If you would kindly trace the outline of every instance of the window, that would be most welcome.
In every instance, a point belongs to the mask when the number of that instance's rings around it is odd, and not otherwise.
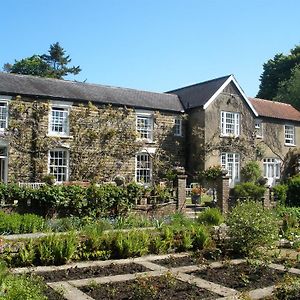
[[[284,126],[285,138],[285,144],[290,145],[295,145],[295,129],[293,125],[286,125]]]
[[[267,178],[280,178],[280,164],[281,166],[280,160],[279,160],[275,158],[265,158],[263,161],[264,177]]]
[[[239,113],[227,112],[222,111],[221,114],[221,135],[226,136],[239,136],[240,132],[240,115]]]
[[[174,124],[174,135],[177,136],[182,136],[182,119],[178,117],[175,117]]]
[[[136,154],[136,180],[138,183],[142,183],[146,184],[151,183],[152,170],[151,159],[149,154],[146,153]]]
[[[69,135],[69,108],[57,106],[53,106],[51,109],[50,114],[50,121],[49,130],[50,134],[66,136]]]
[[[228,171],[228,174],[227,174],[230,178],[230,185],[232,186],[235,184],[233,183],[239,182],[240,178],[240,155],[237,153],[221,153],[221,164],[222,168]]]
[[[262,138],[263,136],[263,124],[261,120],[256,119],[255,122],[255,127],[256,137],[258,138]]]
[[[53,175],[55,178],[57,182],[63,182],[68,180],[68,165],[69,155],[68,150],[62,149],[56,149],[54,150],[50,150],[49,153],[49,174]]]
[[[137,114],[136,121],[137,134],[138,133],[140,139],[145,139],[149,141],[152,141],[153,137],[153,118],[151,114]]]
[[[0,130],[3,130],[7,128],[8,124],[8,104],[9,103],[0,101]]]

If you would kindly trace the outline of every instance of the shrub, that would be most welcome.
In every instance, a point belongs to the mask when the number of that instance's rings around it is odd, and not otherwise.
[[[0,234],[10,234],[29,233],[34,232],[41,231],[45,228],[45,224],[44,219],[38,216],[31,214],[27,214],[21,215],[17,213],[13,213],[9,214],[0,211]]]
[[[232,239],[232,245],[235,250],[246,255],[251,255],[259,247],[271,247],[278,238],[278,221],[272,211],[263,208],[263,206],[259,203],[251,201],[245,201],[247,202],[240,203],[232,210],[227,219],[227,223],[229,226],[229,234]]]
[[[250,161],[243,167],[241,169],[241,173],[243,181],[248,182],[256,182],[258,178],[259,178],[261,174],[261,170],[259,165],[257,161]]]
[[[287,181],[288,188],[287,191],[287,199],[286,204],[290,206],[294,206],[299,207],[300,205],[300,176],[295,176]]]
[[[54,234],[41,239],[37,245],[37,257],[42,264],[45,265],[53,264],[58,265],[63,264],[69,261],[75,253],[78,243],[77,236],[73,233],[69,233],[65,235],[60,235]]]
[[[244,198],[247,200],[260,200],[264,197],[265,187],[257,185],[251,182],[244,182],[246,183],[241,183],[236,185],[233,189],[233,195],[237,198]]]
[[[220,225],[224,220],[224,219],[219,209],[215,208],[209,208],[204,211],[200,213],[197,219],[197,223],[198,222],[205,225]]]
[[[210,239],[210,235],[206,227],[202,226],[195,226],[193,230],[193,249],[196,250],[200,250],[204,248],[209,243]]]
[[[281,205],[285,205],[287,197],[288,186],[285,184],[279,184],[275,186],[272,189],[274,193],[274,197]]]
[[[48,298],[43,295],[44,286],[42,282],[37,277],[25,275],[14,275],[9,273],[5,265],[0,261],[0,298],[8,300],[43,300]]]
[[[222,167],[218,165],[216,166],[212,166],[207,169],[208,170],[200,171],[198,174],[198,178],[199,182],[203,182],[206,181],[210,182],[214,181],[218,178],[222,176],[223,172]]]
[[[289,275],[285,276],[283,281],[276,285],[273,295],[275,295],[277,300],[287,300],[300,299],[300,280],[299,278],[295,276],[294,276]]]

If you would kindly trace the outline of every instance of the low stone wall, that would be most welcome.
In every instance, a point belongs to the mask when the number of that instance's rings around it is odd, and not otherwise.
[[[175,213],[177,210],[177,202],[171,202],[167,203],[152,205],[137,205],[132,209],[131,213],[140,215],[144,215],[144,216],[157,218],[169,215]]]

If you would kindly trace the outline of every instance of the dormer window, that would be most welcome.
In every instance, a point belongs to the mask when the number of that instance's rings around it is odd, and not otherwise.
[[[153,117],[151,113],[137,113],[136,118],[136,129],[138,134],[138,138],[144,140],[146,140],[150,142],[153,140]]]
[[[221,114],[221,135],[224,136],[235,136],[235,137],[240,135],[240,113],[222,111]]]

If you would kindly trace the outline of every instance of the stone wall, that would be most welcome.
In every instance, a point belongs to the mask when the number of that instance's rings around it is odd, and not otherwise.
[[[78,178],[73,178],[72,171],[72,166],[75,162],[72,161],[72,152],[74,148],[74,139],[72,131],[68,137],[51,137],[48,135],[49,111],[50,111],[49,104],[51,102],[46,99],[34,99],[17,97],[19,100],[13,99],[11,101],[12,105],[18,104],[21,108],[20,114],[26,119],[26,114],[31,114],[33,101],[37,100],[37,106],[46,108],[45,114],[41,118],[38,125],[38,132],[39,136],[36,147],[37,151],[33,154],[32,147],[32,127],[34,123],[28,119],[27,122],[19,133],[20,139],[14,139],[8,135],[0,139],[8,143],[8,182],[17,182],[40,181],[48,172],[48,150],[56,148],[65,148],[69,150],[70,167],[69,176],[69,180],[78,180]],[[185,131],[183,127],[183,136],[174,136],[174,126],[175,118],[178,114],[167,112],[150,111],[154,119],[154,139],[152,143],[139,143],[140,149],[151,148],[156,152],[161,149],[164,151],[163,161],[173,164],[185,165]],[[117,174],[125,176],[127,181],[135,180],[135,157],[132,156],[125,159],[117,168]],[[136,112],[132,109],[128,109],[129,117],[135,132],[135,120]],[[107,168],[118,163],[118,159],[108,158],[106,162]],[[74,103],[70,110],[81,110],[86,104]],[[9,117],[10,126],[14,126],[14,115]],[[101,113],[105,114],[107,108],[101,107]],[[94,162],[97,156],[95,150],[90,151],[95,153]],[[87,168],[92,166],[87,163]]]

